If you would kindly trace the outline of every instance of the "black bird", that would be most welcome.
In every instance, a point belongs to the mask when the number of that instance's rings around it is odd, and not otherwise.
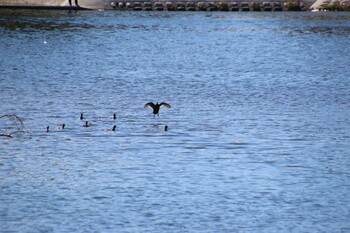
[[[115,125],[111,128],[107,129],[107,131],[116,131],[116,125]]]
[[[162,102],[159,104],[158,102],[155,104],[151,102],[147,103],[144,106],[145,108],[150,107],[154,110],[153,111],[154,117],[156,114],[159,115],[159,111],[161,106],[164,106],[168,108],[171,108],[170,104],[163,102]]]
[[[168,131],[168,126],[166,125],[165,124],[164,131]]]
[[[113,114],[113,119],[116,120],[117,118],[116,113]]]
[[[81,113],[80,118],[80,120],[83,120],[84,118],[83,113]]]
[[[46,131],[49,132],[49,126],[47,126]]]
[[[85,121],[85,125],[82,126],[86,127],[89,127],[90,125],[88,121]]]

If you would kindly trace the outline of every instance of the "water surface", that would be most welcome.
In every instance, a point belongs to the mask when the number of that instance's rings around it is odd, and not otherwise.
[[[272,12],[139,12],[99,11],[74,12],[58,11],[17,11],[1,10],[0,15],[0,114],[13,113],[23,118],[28,134],[12,138],[0,137],[0,232],[350,232],[350,157],[350,79],[349,75],[350,45],[350,13]],[[171,103],[172,109],[162,108],[159,117],[153,117],[150,109],[144,109],[143,105],[150,101]],[[85,121],[79,119],[81,112],[92,127],[83,127]],[[117,132],[110,131],[113,125],[117,125]],[[117,113],[117,120],[112,119],[113,113]],[[64,122],[66,129],[58,129]],[[165,124],[170,128],[164,132]]]

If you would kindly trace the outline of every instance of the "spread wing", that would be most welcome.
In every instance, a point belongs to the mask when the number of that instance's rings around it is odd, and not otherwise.
[[[163,102],[162,103],[161,101],[160,106],[164,106],[168,108],[171,108],[170,104]]]
[[[155,107],[155,104],[151,102],[147,103],[144,105],[144,108],[150,107],[153,108]]]

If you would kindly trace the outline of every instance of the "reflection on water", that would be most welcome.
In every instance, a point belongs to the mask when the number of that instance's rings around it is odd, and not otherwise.
[[[0,137],[0,184],[1,188],[0,223],[4,232],[38,231],[87,232],[98,231],[151,232],[345,232],[349,230],[349,157],[350,81],[348,74],[350,21],[347,13],[275,12],[148,12],[92,11],[76,12],[54,11],[1,11],[0,22],[0,100],[0,113],[14,113],[21,117],[29,133],[15,138]],[[168,101],[173,108],[162,108],[159,116],[154,117],[150,109],[144,109],[144,103]],[[84,127],[86,120],[90,127]],[[111,130],[116,124],[116,131]]]
[[[61,24],[54,24],[50,22],[29,22],[11,21],[7,21],[1,23],[0,27],[6,28],[12,30],[26,30],[30,31],[35,30],[65,30],[84,29],[88,29],[93,27],[92,25],[84,24],[71,24],[67,23]]]
[[[295,28],[291,30],[294,32],[306,34],[316,34],[330,35],[335,34],[348,36],[350,33],[350,27],[308,27],[301,29],[297,29]]]
[[[1,9],[1,14],[0,27],[5,28],[11,30],[25,30],[29,31],[36,30],[63,30],[86,29],[92,28],[95,26],[83,23],[78,24],[70,22],[70,18],[74,18],[78,13],[74,11],[58,11],[36,10],[15,10]]]

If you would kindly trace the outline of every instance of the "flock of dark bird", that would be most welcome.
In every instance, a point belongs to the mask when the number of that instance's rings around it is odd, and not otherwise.
[[[144,105],[144,108],[148,108],[148,107],[153,109],[153,112],[154,118],[157,114],[159,117],[159,113],[160,107],[165,106],[163,107],[171,108],[170,104],[164,102],[158,103],[149,102]],[[88,121],[85,121],[84,127],[89,127],[90,125]],[[85,119],[83,113],[81,113],[80,118],[80,120],[84,120]],[[66,124],[62,124],[60,127],[60,129],[65,129]],[[117,116],[115,112],[113,115],[113,119],[116,120],[117,118]],[[112,131],[116,131],[116,125],[114,125],[111,130]],[[168,130],[168,126],[166,125],[165,124],[164,131],[166,131]],[[46,131],[48,132],[50,131],[50,127],[48,126],[47,125]]]

